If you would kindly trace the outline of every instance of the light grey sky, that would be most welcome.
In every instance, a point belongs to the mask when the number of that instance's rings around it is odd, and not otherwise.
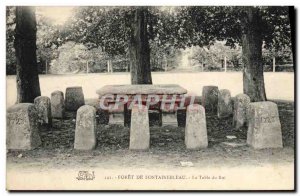
[[[36,7],[36,12],[44,16],[49,18],[56,24],[62,25],[72,14],[74,7],[62,6],[58,7],[54,6],[49,6],[45,7]]]

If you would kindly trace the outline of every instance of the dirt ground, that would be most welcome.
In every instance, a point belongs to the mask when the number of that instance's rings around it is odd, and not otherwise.
[[[151,142],[149,151],[138,152],[129,150],[129,128],[118,125],[107,125],[97,124],[97,132],[98,144],[95,150],[87,152],[81,152],[73,149],[75,125],[75,113],[67,113],[66,119],[60,120],[53,120],[53,127],[49,129],[45,127],[41,127],[41,135],[42,145],[37,149],[25,152],[19,151],[7,151],[7,168],[15,170],[21,169],[26,170],[44,171],[57,168],[61,169],[74,168],[136,168],[178,168],[182,167],[181,162],[192,162],[194,168],[219,167],[259,166],[273,163],[280,164],[293,164],[294,160],[294,103],[286,101],[275,101],[278,105],[283,137],[284,149],[273,149],[255,150],[245,145],[247,132],[246,128],[239,130],[233,130],[232,125],[232,118],[219,120],[216,116],[207,115],[207,124],[209,145],[208,148],[194,151],[185,149],[184,140],[184,128],[172,126],[166,126],[162,127],[154,126],[150,128],[151,134]],[[226,139],[227,135],[234,135],[237,139]],[[233,143],[238,146],[232,146],[222,142]]]

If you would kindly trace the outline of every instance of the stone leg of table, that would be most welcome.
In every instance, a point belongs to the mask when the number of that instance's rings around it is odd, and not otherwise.
[[[131,113],[132,112],[128,109],[128,105],[126,104],[124,104],[124,114],[123,112],[124,118],[124,126],[126,127],[130,127]]]
[[[162,126],[162,112],[163,111],[159,110],[159,126]]]
[[[177,113],[177,118],[178,126],[181,127],[185,127],[186,125],[186,108],[182,109],[178,109],[176,113]]]

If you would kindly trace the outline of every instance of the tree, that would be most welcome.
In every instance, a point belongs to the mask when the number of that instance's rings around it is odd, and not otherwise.
[[[150,50],[147,25],[149,22],[149,15],[148,8],[144,7],[84,7],[78,9],[75,14],[65,35],[67,35],[66,40],[71,40],[85,44],[89,49],[99,47],[110,56],[111,60],[114,56],[121,55],[125,56],[129,55],[131,68],[132,84],[148,84],[152,83],[150,68]]]
[[[262,44],[265,48],[272,49],[277,53],[281,50],[283,50],[287,47],[291,47],[291,41],[290,37],[291,27],[289,22],[288,11],[288,7],[269,6],[271,7],[246,7],[242,8],[242,23],[243,21],[242,30],[243,34],[242,37],[243,59],[244,64],[243,79],[244,93],[248,94],[252,101],[264,101],[267,99],[266,96],[264,84],[263,68],[262,57]]]
[[[32,103],[36,97],[41,95],[39,82],[37,62],[36,51],[36,24],[35,11],[33,7],[17,6],[16,9],[16,17],[15,40],[14,45],[16,53],[17,65],[17,78],[16,76],[17,84],[17,103],[25,103],[27,102]]]
[[[80,7],[76,9],[74,15],[67,24],[67,28],[62,32],[62,38],[65,42],[69,41],[73,41],[77,43],[82,43],[86,46],[89,51],[95,48],[100,49],[105,55],[106,61],[111,61],[116,56],[121,56],[126,57],[128,54],[129,32],[131,21],[131,9],[127,7],[103,7],[91,6],[89,7]]]
[[[245,16],[243,22],[242,48],[244,68],[243,71],[243,89],[245,94],[249,95],[252,101],[265,101],[266,97],[263,72],[262,53],[262,48],[263,40],[261,32],[262,25],[262,20],[258,8],[252,7],[247,7],[245,11]]]
[[[296,46],[296,41],[295,30],[296,32],[295,23],[295,10],[294,6],[289,6],[289,19],[291,31],[291,38],[292,54],[294,67],[295,69],[296,59],[296,49],[295,44]]]
[[[87,7],[79,10],[74,18],[76,22],[72,22],[70,30],[74,40],[97,47],[102,47],[105,52],[112,55],[119,54],[127,55],[130,53],[137,55],[129,51],[128,40],[133,41],[132,30],[134,26],[132,21],[141,22],[138,24],[143,24],[143,20],[135,20],[136,13],[146,13],[144,19],[147,24],[144,30],[139,33],[148,37],[150,49],[157,48],[167,53],[170,49],[173,50],[193,46],[208,47],[218,41],[226,41],[226,46],[236,47],[237,44],[241,45],[245,44],[244,48],[244,67],[248,67],[245,72],[258,68],[255,78],[252,77],[253,73],[244,74],[244,77],[251,75],[252,79],[248,79],[244,78],[245,86],[244,92],[249,94],[252,101],[262,101],[266,99],[263,92],[256,94],[251,93],[258,90],[264,91],[263,84],[263,73],[261,56],[261,52],[254,54],[249,44],[256,40],[251,40],[252,33],[255,32],[262,41],[260,41],[265,48],[271,49],[276,52],[286,47],[290,47],[291,41],[290,42],[291,31],[288,14],[288,7],[245,7],[223,6],[192,6],[190,7],[149,7],[143,11],[137,11],[137,7]],[[253,31],[248,28],[253,27],[252,22],[258,24],[256,20],[260,21],[261,26],[260,31]],[[258,11],[254,13],[256,19],[253,21],[249,20],[249,16],[254,14],[248,13],[253,9]],[[253,54],[257,59],[256,63],[250,59]],[[147,49],[144,52],[152,51]],[[249,21],[250,26],[246,26]],[[147,66],[141,70],[149,68]],[[245,53],[248,49],[248,54]]]
[[[132,24],[129,48],[130,52],[130,62],[131,84],[152,84],[151,72],[150,67],[150,50],[147,32],[147,21],[148,13],[147,8],[141,7],[137,8],[136,7],[134,20]]]
[[[267,48],[274,48],[277,50],[281,49],[285,47],[290,47],[290,33],[291,29],[288,19],[288,7],[239,7],[227,6],[225,7],[220,6],[216,7],[184,7],[180,14],[183,27],[183,32],[186,32],[187,43],[192,45],[211,44],[218,40],[225,40],[227,45],[234,47],[237,43],[242,45],[244,68],[243,74],[244,92],[249,95],[252,101],[262,101],[266,100],[266,96],[265,92],[264,83],[262,59],[262,45]]]
[[[59,25],[55,25],[51,20],[40,13],[37,7],[36,14],[36,21],[37,31],[36,35],[37,39],[36,43],[37,47],[36,54],[37,52],[37,60],[39,73],[44,73],[46,66],[45,68],[46,60],[48,64],[52,59],[57,58],[56,50],[62,43],[59,37],[61,36],[60,29]],[[6,9],[6,66],[6,70],[7,74],[16,74],[16,58],[14,45],[14,41],[16,21],[16,6],[7,6]]]
[[[181,44],[181,39],[172,39],[172,35],[171,31],[175,30],[168,24],[173,23],[177,23],[178,21],[172,14],[174,9],[178,8],[171,7],[165,8],[167,7],[81,7],[76,10],[75,15],[67,28],[65,35],[67,40],[83,43],[89,48],[95,47],[99,47],[111,57],[123,55],[126,58],[130,57],[131,65],[139,63],[138,57],[134,51],[139,48],[134,46],[136,45],[143,46],[143,52],[138,52],[138,54],[142,54],[144,58],[139,58],[145,61],[140,70],[145,70],[144,81],[140,79],[144,76],[138,74],[137,70],[132,72],[134,81],[139,77],[140,77],[139,83],[151,83],[151,77],[150,68],[154,68],[153,64],[155,61],[153,55],[157,55],[163,58],[162,53],[173,54],[177,47],[177,46]],[[137,30],[142,26],[138,24],[142,24],[144,29]],[[152,61],[147,59],[152,55]],[[139,33],[140,37],[136,35],[133,33]],[[144,44],[137,43],[142,40]],[[138,13],[141,15],[136,15]]]

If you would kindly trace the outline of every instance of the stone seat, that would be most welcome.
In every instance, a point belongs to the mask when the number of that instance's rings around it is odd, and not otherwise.
[[[96,134],[96,110],[93,106],[85,105],[80,107],[77,111],[76,120],[75,138],[74,145],[74,149],[81,150],[91,150],[95,148],[97,143]]]
[[[6,139],[7,149],[14,150],[31,150],[41,145],[41,140],[39,135],[38,116],[37,111],[34,104],[28,103],[22,103],[11,106],[7,110],[7,128]]]
[[[65,107],[64,100],[64,96],[63,92],[59,91],[55,91],[51,93],[51,112],[52,118],[64,118],[65,114]]]
[[[245,125],[247,124],[247,111],[249,107],[250,102],[250,98],[248,95],[244,94],[239,94],[234,97],[233,111],[233,124],[234,128],[238,130],[239,129]]]
[[[51,103],[50,98],[49,98],[46,96],[39,96],[34,99],[34,103],[38,114],[39,119],[38,119],[40,124],[44,124],[51,125],[52,123],[51,105]]]
[[[258,102],[250,103],[249,107],[248,116],[249,123],[248,127],[247,138],[247,144],[255,149],[274,148],[283,148],[282,136],[281,125],[279,117],[278,108],[275,103],[268,101],[264,102]]]
[[[221,89],[220,91],[219,89],[218,99],[217,114],[219,119],[229,117],[233,114],[233,107],[231,98],[231,94],[229,90],[227,89]]]
[[[78,111],[76,110],[85,104],[84,96],[83,92],[82,87],[78,86],[73,86],[75,87],[70,87],[66,88],[65,101],[65,109],[68,111]]]
[[[131,115],[130,136],[130,142],[129,149],[134,150],[145,150],[149,149],[150,143],[150,135],[149,120],[148,109],[146,106],[140,105],[134,105],[132,109]]]
[[[177,114],[177,118],[178,126],[181,127],[185,127],[186,125],[186,111],[187,107],[191,104],[192,96],[187,96],[185,99],[185,101],[183,107],[179,107],[176,112]],[[201,105],[201,97],[199,96],[195,96],[194,104],[198,104]]]
[[[194,150],[202,148],[206,148],[208,145],[207,129],[206,124],[206,118],[205,111],[204,107],[198,104],[193,104],[188,106],[187,111],[186,121],[185,136],[185,144],[187,149],[191,149]]]
[[[217,114],[218,97],[219,91],[217,86],[203,86],[202,93],[202,102],[201,100],[202,105],[205,109],[205,111],[206,113]]]

